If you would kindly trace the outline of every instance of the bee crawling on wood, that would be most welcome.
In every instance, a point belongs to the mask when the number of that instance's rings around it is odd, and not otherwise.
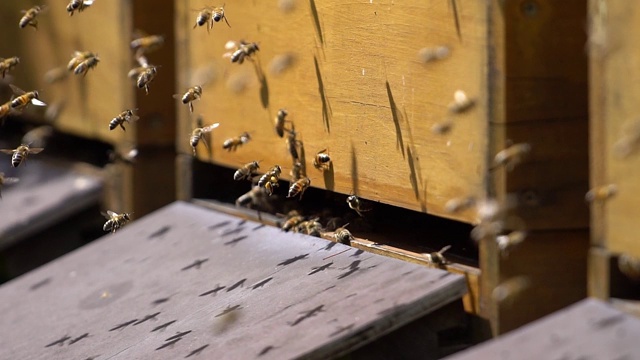
[[[452,245],[448,245],[436,252],[429,253],[423,254],[427,260],[428,261],[434,265],[438,266],[439,267],[443,267],[450,262],[444,257],[443,253],[450,249]]]
[[[282,138],[284,136],[284,132],[285,130],[290,131],[286,129],[285,128],[285,123],[288,122],[292,122],[290,121],[285,119],[288,114],[287,110],[285,109],[279,109],[277,113],[277,115],[275,119],[275,130],[278,136]]]
[[[27,26],[32,26],[36,31],[38,28],[38,22],[37,17],[40,12],[44,11],[48,7],[45,5],[38,6],[34,6],[27,10],[22,10],[23,16],[19,22],[19,27],[24,28]]]
[[[38,91],[33,91],[27,92],[17,87],[12,84],[8,84],[17,96],[10,101],[10,105],[12,109],[16,110],[20,110],[26,107],[30,103],[37,106],[46,106],[46,104],[39,99],[39,95]]]
[[[3,59],[5,58],[0,58],[0,72],[2,72],[2,78],[4,79],[7,72],[14,68],[15,67],[20,63],[20,61],[19,57],[10,57],[10,58]]]
[[[266,190],[267,195],[271,196],[273,194],[274,188],[279,186],[279,178],[281,174],[281,167],[278,165],[273,166],[268,172],[261,176],[259,180],[257,185],[262,188]]]
[[[364,217],[363,213],[361,212],[368,211],[371,209],[366,209],[366,210],[362,208],[362,203],[359,197],[355,195],[349,195],[351,196],[347,197],[346,201],[349,207],[358,213],[359,216]]]
[[[92,5],[94,2],[94,0],[70,0],[70,1],[66,8],[67,12],[69,12],[69,16],[73,16],[74,12],[76,11],[81,12]]]
[[[113,211],[107,210],[106,215],[104,212],[103,214],[108,220],[103,226],[103,231],[111,231],[109,232],[114,233],[119,229],[131,220],[131,213],[126,213],[118,214]]]
[[[302,152],[303,142],[297,138],[298,133],[294,129],[293,124],[292,127],[288,132],[286,141],[287,149],[291,156],[294,162],[297,162],[301,161],[300,152]],[[298,151],[299,147],[302,150]]]
[[[4,173],[0,172],[0,199],[2,198],[1,191],[2,187],[5,185],[13,184],[18,182],[19,180],[19,178],[11,177],[6,177]]]
[[[598,201],[599,202],[604,201],[616,195],[618,190],[617,185],[613,184],[609,184],[603,186],[597,187],[588,191],[585,196],[585,200],[590,203]]]
[[[310,185],[311,181],[308,177],[303,177],[292,184],[289,189],[288,193],[287,198],[295,197],[299,195],[300,195],[300,199],[301,201],[303,195],[306,190]]]
[[[354,238],[350,231],[345,228],[350,224],[347,223],[341,227],[337,228],[334,233],[333,237],[334,237],[335,241],[346,245],[350,245],[351,241],[355,239]]]
[[[241,64],[247,59],[251,60],[253,55],[259,51],[259,45],[256,43],[249,43],[242,40],[240,42],[230,41],[226,42],[225,48],[232,51],[223,54],[223,58],[230,58],[231,62]]]
[[[139,116],[135,115],[132,110],[129,109],[122,112],[117,116],[110,121],[109,125],[109,129],[112,130],[119,126],[126,132],[126,128],[124,127],[124,123],[130,123],[138,120]]]
[[[331,158],[327,152],[326,148],[317,153],[314,159],[314,160],[313,164],[315,168],[322,171],[326,171],[330,169]]]
[[[193,113],[193,101],[200,99],[202,95],[202,87],[200,86],[194,86],[190,88],[183,94],[182,95],[178,94],[173,95],[173,97],[177,99],[181,99],[182,103],[184,104],[188,104],[191,113],[192,111]]]
[[[30,145],[23,144],[14,149],[0,149],[0,152],[8,154],[12,154],[12,167],[16,167],[20,166],[23,162],[26,163],[26,160],[29,154],[37,154],[44,150],[43,148],[31,148]]]
[[[318,222],[318,218],[313,219],[304,221],[295,226],[294,231],[295,232],[317,237],[321,237],[321,232],[324,230],[320,222]]]
[[[204,127],[202,125],[202,118],[198,117],[197,123],[197,127],[192,131],[190,138],[190,144],[193,150],[193,155],[196,156],[196,149],[201,140],[207,148],[208,146],[206,139],[205,135],[209,133],[220,125],[219,123],[215,123],[211,125]]]
[[[242,167],[238,169],[237,170],[234,174],[234,180],[239,181],[245,179],[249,179],[250,181],[252,176],[259,168],[259,162],[257,161],[253,161],[251,162],[246,164]]]
[[[287,232],[293,229],[299,224],[305,221],[305,217],[299,214],[299,212],[295,210],[291,210],[286,216],[286,218],[284,222],[278,223],[279,227],[285,232]]]
[[[244,132],[239,136],[231,138],[228,139],[224,141],[223,145],[223,149],[224,149],[230,152],[230,151],[234,151],[240,146],[247,143],[251,140],[251,136],[248,132]]]

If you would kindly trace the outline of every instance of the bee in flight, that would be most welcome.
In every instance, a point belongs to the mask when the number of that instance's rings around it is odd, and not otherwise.
[[[138,76],[136,81],[137,87],[141,89],[144,88],[147,95],[149,92],[149,84],[154,80],[157,73],[157,67],[152,65],[144,69],[144,71],[140,72]]]
[[[113,233],[122,227],[131,220],[131,213],[126,213],[118,214],[112,211],[108,210],[107,209],[107,213],[102,215],[108,219],[106,223],[104,224],[103,229],[105,231],[109,231]]]
[[[475,105],[475,101],[467,96],[465,92],[461,90],[457,90],[454,94],[454,101],[449,104],[448,108],[451,113],[461,113],[465,112],[470,109]]]
[[[202,94],[202,87],[200,86],[196,86],[189,88],[183,95],[177,94],[173,95],[173,97],[177,99],[181,99],[181,100],[183,104],[188,104],[191,113],[192,111],[193,113],[193,101],[200,99],[200,98]]]
[[[12,84],[8,84],[16,95],[17,95],[14,99],[10,101],[11,108],[16,110],[20,110],[26,107],[30,103],[37,106],[46,106],[46,103],[42,102],[39,98],[39,92],[35,91],[26,92],[17,87]]]
[[[251,162],[246,164],[242,167],[237,170],[234,174],[234,180],[239,181],[244,179],[248,179],[251,180],[251,175],[259,169],[259,162],[257,161],[253,161]]]
[[[200,9],[196,19],[196,23],[193,28],[197,28],[195,27],[207,25],[207,30],[208,32],[213,28],[214,22],[218,22],[223,19],[224,19],[228,26],[231,27],[225,15],[224,9],[224,5],[220,7],[210,7],[210,6]]]
[[[350,195],[347,199],[346,201],[349,207],[355,211],[362,217],[365,216],[361,213],[364,211],[369,211],[369,209],[366,210],[362,209],[362,204],[360,198],[355,195]]]
[[[208,146],[206,140],[205,135],[209,133],[220,125],[219,123],[215,123],[206,127],[202,127],[202,119],[200,116],[197,121],[198,127],[193,130],[190,137],[190,144],[193,150],[194,157],[196,154],[196,148],[200,141],[204,143],[207,148]]]
[[[230,151],[234,151],[240,146],[244,144],[245,144],[251,140],[251,135],[247,132],[245,132],[240,135],[241,136],[230,138],[224,141],[223,145],[223,149],[224,149],[230,152]]]
[[[12,154],[12,167],[17,167],[24,162],[26,163],[26,160],[29,154],[37,154],[44,150],[43,148],[30,148],[30,145],[23,144],[14,149],[0,149],[0,152],[8,154]]]
[[[164,37],[161,35],[144,35],[140,30],[136,30],[134,35],[137,35],[135,39],[130,42],[130,47],[134,52],[136,58],[153,51],[159,49],[164,43]]]
[[[19,27],[24,28],[27,26],[32,26],[36,31],[38,27],[38,22],[37,17],[40,12],[46,9],[46,5],[42,5],[40,6],[35,6],[27,10],[22,10],[23,16],[19,22]]]
[[[71,59],[68,63],[67,68],[67,70],[73,72],[78,66],[78,65],[84,61],[93,57],[97,57],[97,55],[92,52],[88,51],[74,51],[74,52]]]
[[[33,128],[23,135],[21,143],[24,144],[28,144],[37,148],[45,146],[49,138],[53,135],[54,131],[53,127],[49,125],[44,125]]]
[[[0,173],[0,198],[2,198],[1,194],[1,190],[4,185],[7,185],[17,183],[19,180],[19,178],[9,177],[5,176],[5,174],[1,172]]]
[[[301,201],[303,195],[306,190],[310,185],[311,181],[308,177],[303,177],[292,184],[289,189],[287,197],[288,198],[294,197],[300,195],[300,199]]]
[[[77,65],[74,69],[74,74],[78,75],[82,74],[84,78],[90,69],[96,67],[100,60],[100,58],[96,55],[92,55],[83,60],[77,64]]]
[[[264,188],[269,196],[273,195],[274,188],[279,186],[278,181],[282,171],[280,165],[275,165],[266,173],[260,178],[257,185],[262,188]]]
[[[224,5],[223,6],[217,7],[212,10],[212,20],[216,22],[220,22],[223,18],[224,20],[230,28],[230,25],[225,14]]]
[[[327,149],[323,149],[316,154],[313,164],[316,169],[323,171],[329,170],[331,165],[330,166],[331,159],[328,153],[326,153]]]
[[[232,63],[236,63],[242,64],[245,59],[251,59],[251,56],[260,50],[258,43],[249,43],[242,40],[240,42],[230,41],[225,45],[225,49],[233,51],[223,54],[223,57],[230,58]]]
[[[139,119],[139,116],[135,115],[132,110],[129,109],[122,112],[117,116],[110,121],[109,126],[109,130],[113,130],[119,126],[125,131],[127,130],[124,126],[124,122],[130,123],[135,121]]]
[[[81,12],[92,5],[94,2],[94,0],[71,0],[67,6],[66,9],[68,13],[69,11],[69,16],[73,16],[74,12],[76,11]]]
[[[116,162],[120,162],[128,164],[133,164],[138,154],[138,149],[132,148],[125,152],[121,151],[108,150],[107,155],[108,153],[109,162],[113,163]]]
[[[292,122],[290,121],[285,119],[288,114],[287,110],[283,109],[279,109],[279,110],[275,119],[275,130],[278,136],[281,138],[284,136],[284,132],[285,130],[290,131],[286,129],[285,128],[285,122]]]
[[[20,59],[17,57],[10,57],[12,58],[3,59],[5,58],[0,58],[0,72],[2,72],[2,78],[5,78],[6,73],[12,69],[20,63]]]
[[[609,184],[594,188],[588,191],[585,196],[585,200],[588,202],[604,201],[616,195],[618,191],[617,185],[613,184]]]
[[[503,166],[509,171],[513,170],[514,167],[521,162],[523,157],[531,151],[531,146],[527,143],[517,143],[519,144],[514,144],[503,150],[499,152],[495,155],[492,170],[500,166]]]

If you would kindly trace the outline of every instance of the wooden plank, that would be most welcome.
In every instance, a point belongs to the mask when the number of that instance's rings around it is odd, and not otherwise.
[[[330,358],[346,352],[459,299],[466,290],[461,276],[367,253],[320,239],[288,233],[184,203],[177,202],[128,225],[114,235],[106,237],[3,286],[0,290],[0,314],[11,327],[0,339],[0,356],[4,358],[85,358],[90,357],[175,359],[197,353],[208,358],[222,355],[232,358]]]
[[[550,359],[569,358],[578,359],[582,358],[595,359],[632,359],[640,357],[640,349],[637,345],[637,337],[640,333],[640,321],[635,317],[621,312],[606,304],[594,299],[586,299],[578,303],[505,335],[446,358],[450,360],[479,359]]]
[[[221,122],[221,126],[213,132],[214,145],[212,155],[203,147],[199,148],[198,159],[234,167],[253,160],[262,160],[265,167],[280,163],[286,178],[292,163],[283,140],[274,134],[273,121],[278,108],[286,108],[304,143],[308,172],[313,186],[343,193],[355,192],[369,199],[470,222],[475,221],[473,213],[447,214],[443,206],[450,198],[470,194],[483,194],[487,154],[487,80],[487,11],[494,5],[481,2],[468,2],[453,8],[448,1],[426,2],[414,0],[402,2],[362,0],[348,3],[332,0],[297,4],[293,10],[285,13],[271,3],[244,0],[227,5],[225,10],[232,27],[217,23],[210,34],[203,28],[192,29],[196,14],[193,10],[210,4],[205,1],[177,2],[179,49],[180,86],[183,90],[201,81],[192,78],[208,66],[215,70],[215,81],[204,88],[202,100],[195,102],[195,112],[192,116],[184,106],[180,111],[179,150],[186,155],[192,153],[187,141],[196,114],[203,114],[206,123]],[[257,77],[253,63],[233,64],[223,57],[225,41],[242,39],[259,42],[258,65],[263,77]],[[476,101],[476,106],[466,113],[452,116],[447,109],[457,89],[462,89]],[[420,48],[449,45],[451,56],[438,62],[422,64],[417,55]],[[335,171],[326,178],[312,167],[312,157],[322,148],[329,148]],[[244,131],[252,131],[252,141],[231,153],[221,150],[224,139],[240,135]],[[295,63],[281,74],[270,73],[269,67],[274,58],[285,53],[295,54]],[[446,121],[449,117],[455,118],[455,131],[449,136],[435,135],[430,129],[434,124]],[[461,40],[456,31],[453,10],[457,10],[461,29]],[[244,92],[236,93],[229,88],[246,81]]]
[[[589,251],[588,274],[588,296],[596,298],[605,301],[610,298],[611,271],[610,258],[608,253],[603,248],[592,247]]]
[[[79,167],[71,163],[30,158],[27,165],[23,165],[19,168],[11,168],[9,155],[0,162],[0,172],[4,172],[9,177],[18,177],[20,181],[3,189],[0,204],[2,211],[2,221],[0,221],[0,250],[9,247],[22,239],[35,234],[99,202],[104,185],[99,170],[88,165]]]

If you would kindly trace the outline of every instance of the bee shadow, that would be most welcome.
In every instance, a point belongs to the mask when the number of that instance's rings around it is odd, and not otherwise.
[[[261,104],[264,109],[269,109],[269,88],[267,80],[261,65],[258,60],[253,62],[255,71],[257,76],[260,83],[260,94]]]
[[[358,185],[359,187],[358,176],[357,157],[353,145],[353,141],[351,144],[351,174],[352,186],[352,190],[356,195],[358,192]]]
[[[397,141],[396,144],[396,148],[401,150],[403,158],[406,158],[405,153],[403,137],[401,128],[400,124],[400,120],[402,120],[402,116],[393,97],[393,96],[388,79],[385,83],[390,107],[395,128]]]
[[[332,115],[332,111],[325,89],[319,64],[316,56],[314,54],[314,63],[316,75],[318,83],[318,90],[321,98],[322,104],[322,115],[325,128],[328,134],[330,131],[330,122]]]
[[[334,169],[333,162],[330,162],[329,169],[325,171],[323,171],[324,183],[327,190],[333,191],[335,187],[334,178]]]

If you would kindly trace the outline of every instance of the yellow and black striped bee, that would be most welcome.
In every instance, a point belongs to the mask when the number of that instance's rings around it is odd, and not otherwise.
[[[0,152],[8,154],[12,154],[12,167],[17,167],[24,162],[26,163],[26,160],[29,154],[37,154],[41,152],[45,148],[30,148],[30,145],[23,144],[14,149],[0,149]]]
[[[251,140],[251,135],[247,132],[245,132],[240,135],[241,136],[230,138],[224,141],[223,145],[223,149],[227,150],[228,151],[234,151],[240,146],[244,144],[245,144]]]
[[[300,162],[300,154],[298,150],[299,147],[302,147],[303,144],[301,140],[297,139],[297,134],[292,125],[292,129],[287,131],[288,133],[286,141],[287,149],[291,156],[294,162]]]
[[[8,84],[16,95],[17,95],[14,99],[10,101],[10,105],[12,109],[20,110],[24,108],[30,103],[34,105],[41,106],[46,106],[46,103],[42,102],[39,98],[39,92],[35,91],[26,92],[17,87],[12,84]]]
[[[124,122],[130,123],[135,121],[139,119],[139,117],[132,112],[135,110],[128,109],[122,112],[110,121],[109,126],[109,130],[113,130],[119,126],[125,131],[127,130],[124,126]]]
[[[275,130],[278,136],[282,138],[284,136],[285,126],[285,122],[291,122],[285,119],[288,114],[287,110],[283,109],[279,109],[279,110],[275,119]]]
[[[5,58],[0,58],[0,72],[2,72],[2,78],[5,78],[6,73],[20,63],[20,61],[19,57],[9,57],[11,58],[3,59]]]
[[[302,223],[305,219],[305,217],[299,214],[299,212],[295,210],[291,210],[286,216],[286,220],[283,222],[278,224],[283,231],[287,232],[295,228],[298,224]]]
[[[362,217],[365,216],[361,213],[364,211],[369,211],[362,208],[362,203],[360,199],[360,198],[355,195],[350,195],[347,199],[346,201],[349,207],[355,211]]]
[[[112,234],[122,227],[131,220],[131,213],[126,213],[118,214],[112,211],[107,210],[107,214],[102,214],[109,220],[104,224],[103,229],[105,231],[110,231]]]
[[[294,197],[300,195],[300,199],[301,201],[303,195],[306,190],[310,185],[311,181],[308,177],[303,177],[292,184],[289,189],[287,197],[288,198]]]
[[[78,75],[82,74],[84,78],[89,70],[95,67],[99,63],[100,59],[97,55],[93,55],[80,62],[74,69],[74,74]]]
[[[32,26],[36,31],[38,27],[38,21],[36,18],[38,14],[42,11],[46,9],[47,5],[41,5],[39,6],[34,6],[28,10],[24,10],[20,11],[25,14],[23,16],[19,22],[19,27],[24,28],[27,26]]]
[[[201,126],[202,122],[201,118],[198,119],[198,124],[200,127],[195,128],[192,132],[190,138],[190,144],[193,150],[194,157],[196,154],[196,148],[200,141],[201,141],[208,147],[206,140],[204,136],[220,125],[219,123],[215,123],[211,125],[204,127]]]
[[[205,7],[200,10],[199,10],[198,14],[196,18],[196,22],[193,28],[194,29],[199,26],[204,26],[206,23],[207,27],[207,31],[210,32],[210,30],[213,26],[213,21],[212,17],[213,9],[212,7]]]
[[[19,178],[11,177],[6,177],[4,173],[0,172],[0,198],[2,198],[1,191],[2,187],[5,185],[16,183],[19,181]]]
[[[439,267],[441,267],[445,266],[448,262],[448,260],[444,257],[443,253],[450,249],[452,245],[448,245],[439,250],[440,251],[424,254],[424,255],[429,262]]]
[[[349,225],[348,223],[343,226],[336,229],[334,233],[334,237],[335,241],[344,244],[349,245],[350,243],[354,238],[352,234],[345,228]]]
[[[69,12],[69,16],[73,16],[74,12],[76,11],[81,12],[93,4],[94,0],[71,0],[65,9]]]
[[[224,6],[217,7],[212,10],[212,20],[216,22],[220,22],[223,18],[224,20],[230,28],[230,25],[225,14],[224,7],[226,5],[222,5]]]
[[[182,95],[176,93],[173,97],[177,99],[181,99],[182,103],[184,104],[188,104],[191,113],[192,111],[193,113],[193,101],[200,99],[200,98],[202,94],[202,87],[200,86],[194,86],[190,88]]]
[[[251,180],[251,175],[259,169],[259,162],[257,161],[253,161],[251,162],[246,164],[242,167],[237,170],[234,174],[234,180],[239,181],[244,179],[248,179]]]
[[[270,196],[273,194],[274,188],[279,186],[278,181],[282,171],[280,165],[276,165],[273,167],[258,180],[258,186],[266,189],[268,195]]]
[[[149,84],[154,80],[157,73],[157,67],[152,65],[145,68],[138,76],[136,81],[137,87],[141,89],[144,88],[147,95],[149,92]]]
[[[316,169],[320,170],[325,171],[330,169],[330,165],[331,159],[328,153],[326,153],[327,149],[323,149],[316,154],[313,164]]]
[[[229,57],[232,63],[236,63],[242,64],[245,59],[251,59],[251,56],[260,50],[258,43],[248,43],[243,40],[239,42],[231,41],[227,42],[225,46],[228,50],[234,50],[226,53],[222,57]]]
[[[11,101],[10,101],[0,105],[0,125],[4,123],[4,120],[8,115],[13,114],[17,114],[17,110],[16,112],[11,106]]]
[[[74,52],[71,59],[68,63],[67,68],[67,70],[72,72],[76,69],[79,64],[88,59],[95,57],[97,57],[97,55],[92,52],[88,51],[74,51]]]
[[[130,45],[131,49],[135,52],[135,58],[158,49],[164,44],[164,37],[161,35],[142,35],[142,31],[136,31],[137,38],[131,41]]]
[[[294,231],[295,232],[317,237],[321,237],[321,232],[324,230],[320,222],[318,222],[318,218],[313,219],[304,221],[295,226]]]

